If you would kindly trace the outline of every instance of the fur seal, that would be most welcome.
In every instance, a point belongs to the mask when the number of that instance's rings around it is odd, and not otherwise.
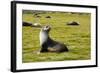
[[[51,27],[47,25],[45,27],[44,25],[41,29],[39,37],[40,37],[40,45],[41,47],[40,52],[68,52],[68,48],[62,43],[56,41],[50,38],[49,33],[51,29]]]

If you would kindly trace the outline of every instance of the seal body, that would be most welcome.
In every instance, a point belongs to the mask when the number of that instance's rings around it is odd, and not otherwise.
[[[39,37],[40,37],[40,44],[41,48],[40,52],[63,52],[68,51],[68,48],[62,43],[55,41],[49,37],[49,32],[51,29],[51,27],[49,26],[43,26],[45,27],[41,27],[43,28],[41,29]]]

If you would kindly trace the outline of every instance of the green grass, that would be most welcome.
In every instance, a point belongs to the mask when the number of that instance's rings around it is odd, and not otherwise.
[[[84,14],[86,13],[79,15],[81,14],[71,14],[58,12],[54,13],[48,13],[48,12],[44,14],[38,14],[42,17],[40,18],[39,19],[39,23],[41,23],[43,25],[49,24],[53,27],[52,28],[50,32],[50,36],[55,40],[65,43],[68,48],[69,48],[69,52],[59,53],[53,53],[47,52],[49,53],[42,53],[38,54],[36,53],[40,50],[39,39],[39,34],[40,30],[39,28],[35,28],[26,26],[23,26],[22,31],[23,31],[22,36],[22,42],[23,40],[22,47],[23,47],[22,52],[22,60],[24,63],[35,62],[39,62],[43,61],[41,62],[48,61],[56,61],[73,60],[86,60],[91,58],[90,55],[91,51],[90,44],[90,14]],[[23,16],[23,21],[31,22],[32,23],[36,22],[36,20],[34,16],[30,13],[31,14],[24,13]],[[72,21],[74,21],[72,20],[77,21],[81,24],[78,26],[70,26],[66,25],[67,22]],[[51,17],[51,19],[47,19],[44,17],[48,16],[49,14]]]

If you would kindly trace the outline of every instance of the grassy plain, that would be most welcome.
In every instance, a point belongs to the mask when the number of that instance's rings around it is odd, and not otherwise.
[[[44,25],[48,24],[52,26],[52,28],[50,32],[50,34],[51,38],[52,38],[57,41],[63,42],[69,49],[69,52],[59,53],[43,53],[37,54],[37,51],[41,50],[40,49],[39,40],[39,36],[40,28],[31,27],[27,26],[23,26],[22,29],[22,43],[23,41],[22,45],[23,49],[22,47],[22,60],[24,63],[35,62],[53,61],[57,61],[72,60],[85,60],[90,59],[91,48],[90,47],[91,43],[90,45],[90,23],[91,25],[90,21],[91,15],[86,13],[81,14],[77,13],[73,14],[61,12],[47,12],[39,14],[40,18],[36,19],[32,13],[23,13],[23,21],[30,22],[34,24],[36,22],[38,22],[42,24],[40,25]],[[80,25],[78,26],[72,26],[66,25],[67,22],[71,22],[69,21],[76,21],[80,23]],[[50,20],[49,18],[44,18],[47,16],[51,16]]]

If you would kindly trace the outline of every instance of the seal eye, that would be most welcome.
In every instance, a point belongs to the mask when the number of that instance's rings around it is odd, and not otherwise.
[[[49,29],[49,26],[45,26],[44,29],[47,30]]]
[[[49,26],[46,26],[47,29]]]

